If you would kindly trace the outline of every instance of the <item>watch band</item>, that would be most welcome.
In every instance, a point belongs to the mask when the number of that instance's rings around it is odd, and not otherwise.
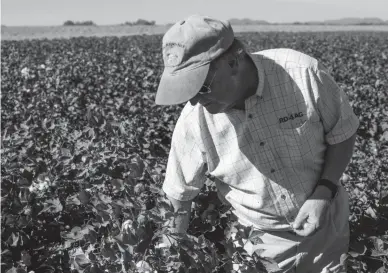
[[[327,179],[322,179],[324,178],[320,179],[319,179],[317,184],[316,187],[319,185],[321,185],[325,186],[331,190],[332,194],[332,198],[333,200],[336,196],[338,192],[338,185],[337,185],[331,181]]]

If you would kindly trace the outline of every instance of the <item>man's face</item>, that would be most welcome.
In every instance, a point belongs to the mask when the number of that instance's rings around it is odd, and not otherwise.
[[[239,69],[230,67],[224,60],[220,60],[217,64],[217,66],[211,66],[208,74],[205,80],[204,85],[209,87],[211,90],[211,92],[207,94],[198,94],[189,100],[192,105],[199,103],[204,106],[209,113],[213,114],[225,112],[231,109],[237,104],[245,101],[242,90],[239,87],[238,75],[238,71],[234,71],[234,69]]]

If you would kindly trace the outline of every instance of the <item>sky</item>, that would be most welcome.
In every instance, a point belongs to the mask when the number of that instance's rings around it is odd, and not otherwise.
[[[223,20],[234,18],[248,18],[258,20],[265,20],[272,23],[319,21],[337,19],[348,17],[376,17],[388,21],[388,0],[239,0],[235,1],[225,0],[193,0],[189,1],[183,0],[112,0],[1,0],[1,24],[8,26],[47,26],[62,25],[66,20],[79,21],[91,20],[98,25],[108,25],[119,24],[129,21],[135,21],[140,18],[151,21],[152,20],[159,24],[173,23],[192,14],[199,14],[206,15]]]

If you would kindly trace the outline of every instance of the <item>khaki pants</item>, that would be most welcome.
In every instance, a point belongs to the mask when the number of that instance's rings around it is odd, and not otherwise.
[[[341,265],[340,260],[341,254],[348,252],[349,242],[349,224],[348,220],[349,214],[349,196],[345,189],[341,185],[337,196],[330,206],[324,226],[314,234],[310,236],[304,237],[295,234],[290,231],[267,231],[259,238],[264,242],[261,244],[263,249],[259,256],[274,259],[277,263],[282,273],[327,273],[331,272],[338,273],[346,273],[346,265]],[[244,240],[244,249],[252,256],[252,243]],[[235,246],[241,246],[238,242],[234,242]]]

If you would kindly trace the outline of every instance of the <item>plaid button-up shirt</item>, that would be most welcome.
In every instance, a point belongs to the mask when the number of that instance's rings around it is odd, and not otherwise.
[[[300,208],[312,192],[323,170],[325,150],[328,144],[335,144],[345,141],[355,133],[360,122],[353,112],[346,95],[338,86],[326,70],[316,59],[292,49],[272,49],[249,54],[258,69],[259,85],[256,94],[245,100],[245,110],[233,109],[225,113],[211,114],[199,103],[193,106],[188,102],[183,109],[174,129],[164,183],[162,188],[165,193],[175,199],[183,201],[192,200],[199,192],[207,178],[206,171],[210,174],[209,178],[215,181],[220,198],[230,204],[241,223],[265,230],[292,230],[291,226]]]

